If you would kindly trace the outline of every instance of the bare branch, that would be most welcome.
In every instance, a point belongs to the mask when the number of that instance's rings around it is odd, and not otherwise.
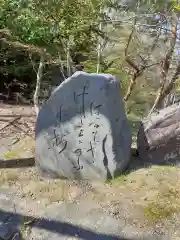
[[[65,81],[66,78],[64,74],[63,67],[62,58],[61,60],[61,55],[59,53],[58,56],[59,58],[58,59],[60,62],[60,67],[61,65],[60,70]]]
[[[165,74],[164,69],[162,65],[161,75],[162,73],[162,79],[160,85],[161,83],[161,85],[158,91],[157,96],[153,105],[153,106],[150,111],[148,115],[148,117],[151,115],[156,108],[159,103],[163,90],[166,82],[166,72]]]
[[[0,131],[4,130],[5,129],[11,125],[14,125],[12,124],[16,122],[22,117],[20,116],[17,117],[12,120],[6,125],[0,129]]]
[[[19,126],[17,126],[16,122],[11,123],[13,126],[25,134],[25,135],[31,137],[29,138],[33,138],[29,133],[29,132],[24,130]]]
[[[134,23],[132,27],[132,30],[129,36],[127,44],[125,50],[125,56],[128,56],[128,52],[130,43],[132,40],[135,29],[136,23],[136,17],[134,20]]]
[[[143,73],[139,71],[137,72],[133,75],[133,78],[132,78],[129,86],[126,94],[124,97],[124,101],[127,101],[131,94],[134,87],[135,86],[137,77],[138,77]]]
[[[136,66],[138,65],[128,56],[128,52],[130,44],[132,40],[135,29],[136,22],[136,18],[134,24],[134,25],[131,32],[129,36],[127,45],[125,49],[125,61],[130,65],[128,66],[132,67],[135,71],[131,80],[127,91],[124,97],[124,101],[127,101],[129,98],[136,83],[137,78],[141,76],[145,70],[151,67],[159,64],[159,62],[148,65],[147,64],[148,61],[150,56],[150,52],[146,59],[143,59],[141,55],[140,56],[140,57],[143,62],[144,63],[140,66]],[[152,45],[152,50],[154,50],[156,45],[156,41],[157,42],[155,39],[153,46]]]
[[[134,87],[136,83],[136,79],[142,75],[145,70],[151,67],[159,64],[159,62],[155,63],[150,65],[142,66],[139,70],[134,73],[129,86],[126,94],[124,97],[124,101],[127,101],[131,94]]]
[[[140,71],[139,67],[135,64],[133,60],[129,58],[131,57],[127,56],[125,59],[128,64],[134,69],[137,71]]]
[[[170,47],[167,53],[164,61],[164,65],[163,67],[166,74],[167,74],[167,73],[169,69],[170,63],[170,61],[172,57],[172,55],[174,51],[176,43],[176,37],[177,27],[178,23],[176,22],[177,23],[173,23],[172,26],[172,38],[170,43]]]
[[[154,41],[150,50],[148,53],[147,57],[144,62],[144,64],[147,64],[148,60],[149,62],[150,57],[156,48],[157,44],[158,41],[160,36],[161,36],[161,32],[159,32],[155,39],[154,40]]]
[[[160,99],[161,100],[165,98],[172,90],[176,82],[176,81],[180,75],[180,61],[177,66],[176,70],[170,82],[164,90]]]
[[[160,87],[157,94],[155,101],[148,115],[148,117],[150,116],[160,103],[167,95],[171,90],[173,87],[174,83],[179,75],[180,65],[179,63],[178,65],[175,74],[172,79],[164,91],[164,88],[167,81],[167,77],[170,65],[170,62],[175,49],[176,42],[177,30],[178,20],[177,22],[172,24],[172,36],[170,44],[170,47],[167,53],[163,62],[162,61],[161,73],[162,79],[160,83]]]

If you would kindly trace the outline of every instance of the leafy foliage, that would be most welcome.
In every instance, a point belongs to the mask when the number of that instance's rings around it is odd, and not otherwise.
[[[63,53],[68,45],[70,46],[71,52],[89,52],[94,48],[97,43],[97,37],[100,33],[97,27],[98,22],[96,22],[105,16],[101,15],[101,9],[105,6],[105,1],[89,0],[84,1],[80,0],[74,1],[59,0],[55,1],[46,0],[48,1],[18,0],[8,0],[3,2],[2,6],[3,6],[1,22],[0,21],[1,28],[8,28],[14,36],[16,36],[18,40],[24,43],[31,44],[44,48],[50,52],[54,51]]]
[[[52,1],[24,0],[0,0],[0,29],[8,29],[8,34],[1,31],[2,40],[0,42],[1,48],[0,57],[0,61],[3,67],[0,70],[0,75],[6,78],[15,76],[19,79],[27,75],[34,77],[32,66],[29,57],[29,53],[37,63],[38,59],[38,50],[37,53],[32,52],[31,46],[36,48],[50,55],[50,60],[56,61],[60,57],[63,64],[66,60],[67,51],[69,51],[73,62],[77,63],[81,61],[83,55],[86,55],[93,50],[97,46],[98,36],[105,37],[104,33],[99,31],[98,26],[100,20],[106,18],[106,14],[101,14],[101,11],[107,3],[106,1],[90,0],[79,0],[74,2],[63,0]]]
[[[71,64],[77,64],[83,61],[88,60],[84,63],[86,72],[96,72],[97,56],[97,44],[102,40],[100,64],[100,71],[117,75],[121,79],[122,92],[123,96],[126,92],[130,81],[131,82],[134,71],[127,63],[125,59],[125,49],[134,19],[136,17],[137,23],[136,34],[137,38],[133,37],[131,45],[128,53],[138,67],[141,67],[143,60],[150,56],[149,65],[157,61],[162,61],[167,51],[170,41],[166,39],[171,37],[171,31],[170,26],[165,37],[165,33],[161,34],[161,39],[157,37],[159,29],[158,25],[161,20],[159,16],[169,19],[178,13],[178,7],[174,1],[154,0],[145,1],[131,0],[118,1],[114,0],[79,0],[75,1],[65,0],[7,0],[0,0],[0,28],[9,30],[9,36],[3,37],[1,41],[0,63],[3,67],[0,70],[0,74],[6,77],[15,75],[20,79],[29,77],[31,82],[35,77],[32,64],[29,58],[29,54],[31,54],[36,66],[39,60],[39,54],[43,51],[48,57],[46,58],[47,64],[53,65],[55,62],[56,66],[61,62],[65,67],[67,62],[67,55],[70,55]],[[160,84],[161,74],[160,68],[155,66],[146,71],[139,77],[129,100],[126,104],[128,112],[143,116],[149,111],[153,103],[155,97],[155,93]],[[157,44],[155,52],[151,51],[153,42],[157,38]],[[35,47],[39,50],[34,53],[31,46]],[[169,23],[165,22],[163,27],[166,28]],[[99,27],[100,22],[103,22],[101,30]],[[122,22],[126,19],[130,19],[126,23]],[[15,43],[22,43],[21,47]],[[50,67],[46,66],[45,71]]]

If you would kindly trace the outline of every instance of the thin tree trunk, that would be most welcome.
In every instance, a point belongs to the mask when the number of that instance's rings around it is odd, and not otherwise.
[[[176,81],[180,75],[180,61],[177,66],[176,70],[171,80],[167,86],[164,90],[162,95],[160,99],[161,102],[172,90],[173,89],[176,82]]]
[[[139,70],[134,74],[133,78],[132,78],[127,91],[124,97],[124,101],[127,101],[129,98],[134,87],[136,83],[136,79],[143,73],[143,71],[139,71]]]
[[[67,63],[66,61],[67,67],[67,72],[69,78],[72,74],[71,69],[70,54],[70,43],[68,40],[66,51],[66,59]]]
[[[167,77],[170,65],[170,61],[172,60],[172,56],[174,52],[176,44],[177,34],[177,30],[178,20],[177,22],[172,24],[172,38],[170,43],[170,47],[166,55],[162,65],[162,69],[161,73],[162,77],[161,85],[160,87],[154,103],[153,106],[150,111],[148,115],[148,118],[158,106],[163,99],[169,94],[170,90],[166,95],[166,91],[167,87],[165,89],[165,85],[167,81]],[[169,85],[173,85],[172,82],[174,83],[174,79],[176,82],[176,78],[174,75],[168,86],[169,88]],[[178,67],[177,68],[178,70]]]
[[[164,88],[165,82],[166,81],[164,81],[161,86],[158,92],[157,96],[153,105],[148,115],[148,117],[152,114],[157,107],[160,101],[161,96]]]
[[[36,78],[36,87],[35,92],[33,97],[35,110],[37,116],[38,116],[40,107],[39,106],[39,98],[40,90],[41,82],[43,75],[44,59],[44,58],[42,55],[41,57],[37,73]]]
[[[60,68],[60,70],[62,74],[64,81],[66,78],[64,74],[64,67],[62,62],[61,55],[59,54]]]
[[[133,90],[136,84],[137,79],[143,74],[145,70],[155,65],[156,65],[160,64],[158,62],[150,65],[148,65],[148,61],[150,57],[150,53],[151,55],[153,50],[154,51],[156,44],[156,40],[155,40],[151,50],[147,57],[140,66],[137,65],[134,60],[130,57],[128,53],[130,45],[134,35],[136,25],[136,21],[137,19],[135,17],[134,22],[134,23],[132,27],[132,30],[129,36],[127,44],[125,50],[125,60],[131,68],[133,68],[135,71],[129,85],[126,93],[124,97],[124,101],[128,101],[129,97],[130,97]],[[139,5],[139,0],[138,3]],[[159,34],[158,37],[159,39]],[[141,58],[141,55],[140,56]]]
[[[162,107],[166,107],[165,108],[175,103],[176,101],[176,94],[175,93],[172,93],[168,94],[166,98],[165,98],[163,102],[164,102],[164,106]]]
[[[100,71],[100,67],[101,59],[101,40],[99,36],[98,52],[97,53],[97,75]],[[100,22],[99,29],[101,32],[102,30],[102,22]]]

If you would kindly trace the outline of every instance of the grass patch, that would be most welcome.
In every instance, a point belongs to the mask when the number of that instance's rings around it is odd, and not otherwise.
[[[119,185],[124,183],[128,181],[128,175],[127,174],[123,174],[114,179],[107,182],[107,184]]]
[[[180,212],[180,190],[179,186],[180,182],[180,171],[177,167],[163,166],[155,166],[157,167],[146,168],[142,168],[136,171],[133,171],[128,174],[122,175],[115,179],[111,181],[109,185],[110,187],[109,191],[108,202],[110,202],[111,209],[117,209],[113,202],[118,202],[119,208],[124,204],[130,208],[132,216],[134,211],[136,215],[138,211],[142,224],[153,225],[173,216],[175,214]],[[131,209],[133,203],[134,207]],[[106,196],[104,200],[106,202]]]
[[[23,182],[28,186],[30,180],[32,179],[36,182],[38,181],[39,177],[38,178],[38,173],[35,168],[24,169],[20,168],[3,168],[5,169],[0,169],[0,184],[3,185],[14,185],[23,183]]]
[[[69,186],[65,181],[59,180],[55,180],[45,181],[46,180],[42,181],[34,182],[36,181],[30,181],[29,186],[24,188],[24,194],[34,199],[47,199],[49,203],[68,200],[69,196]]]
[[[153,166],[150,170],[150,171],[152,174],[155,173],[159,173],[164,175],[168,175],[167,174],[176,172],[176,173],[180,172],[180,168],[179,168],[175,166],[171,166],[165,165],[167,166]]]
[[[11,169],[5,170],[4,169],[0,171],[0,184],[11,184],[17,181],[18,180],[18,176],[19,174],[13,169]]]
[[[176,187],[178,186],[168,186],[168,182],[166,187],[162,190],[158,192],[156,197],[154,200],[154,201],[149,202],[144,208],[144,215],[147,219],[149,221],[153,223],[154,222],[156,223],[173,216],[173,214],[180,212],[180,192],[179,188]]]
[[[177,210],[176,206],[166,205],[169,203],[160,203],[157,202],[153,203],[149,203],[144,209],[144,213],[145,217],[146,217],[152,222],[156,222],[156,223],[162,220],[171,217],[175,212],[176,214]]]
[[[15,152],[12,152],[10,151],[6,153],[3,155],[3,157],[5,160],[12,159],[16,159],[20,158],[20,155]]]

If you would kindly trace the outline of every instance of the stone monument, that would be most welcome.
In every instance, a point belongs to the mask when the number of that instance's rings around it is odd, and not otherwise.
[[[49,99],[42,107],[37,118],[36,129],[36,164],[43,174],[52,177],[72,179],[100,180],[104,181],[108,179],[113,178],[124,171],[130,161],[131,153],[131,148],[132,134],[126,116],[122,99],[120,95],[120,81],[113,76],[108,74],[90,74],[79,71],[67,79],[56,88]]]

